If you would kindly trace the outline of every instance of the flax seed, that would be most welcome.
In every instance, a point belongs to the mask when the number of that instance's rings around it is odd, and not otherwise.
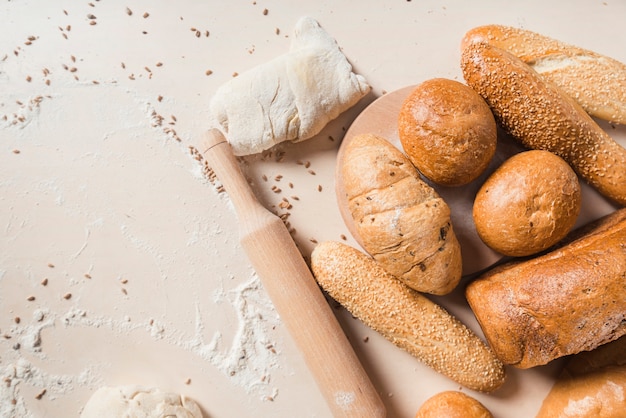
[[[62,297],[67,300],[71,299],[72,295],[71,293],[67,293]]]
[[[126,14],[129,16],[131,16],[133,13],[131,9],[127,7],[126,10]]]
[[[46,393],[47,391],[48,390],[44,389],[42,391],[38,393],[35,397],[37,400],[41,400]]]
[[[143,14],[143,18],[148,18],[150,16],[148,12],[146,12]]]

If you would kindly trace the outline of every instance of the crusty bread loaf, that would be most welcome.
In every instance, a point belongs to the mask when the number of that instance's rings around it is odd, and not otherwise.
[[[381,268],[375,260],[351,246],[337,242],[325,241],[316,246],[311,255],[311,267],[317,281],[326,292],[355,316],[397,346],[405,350],[432,368],[458,383],[474,390],[487,392],[495,390],[505,381],[504,367],[487,345],[472,331],[441,307],[418,292],[411,289]]]
[[[512,256],[527,256],[546,250],[564,238],[575,225],[581,206],[581,190],[578,178],[569,165],[558,156],[548,151],[538,150],[531,150],[516,154],[504,162],[488,178],[479,190],[475,198],[473,208],[473,217],[478,235],[489,247],[505,255]]]
[[[462,262],[460,246],[452,226],[449,207],[436,191],[421,179],[417,170],[403,153],[385,139],[374,135],[364,134],[355,136],[343,145],[337,159],[336,186],[340,211],[345,222],[363,248],[387,271],[415,290],[440,295],[448,293],[456,287],[462,275]]]
[[[485,43],[469,43],[462,53],[461,66],[466,82],[483,97],[491,108],[496,118],[509,133],[529,148],[548,150],[558,155],[571,165],[577,173],[604,195],[622,205],[626,205],[626,150],[615,141],[575,102],[553,84],[546,81],[535,71],[518,58],[503,50]]]
[[[529,65],[546,79],[560,87],[567,94],[574,99],[590,114],[601,119],[626,124],[626,64],[598,53],[565,43],[532,31],[501,25],[486,25],[470,29],[462,40],[462,49],[472,42],[485,42],[508,51]]]
[[[572,357],[568,362],[542,404],[536,418],[555,418],[559,417],[576,418],[623,418],[626,414],[626,336],[600,347],[593,351],[581,353]]]
[[[484,405],[474,398],[462,392],[456,391],[445,391],[437,394],[426,400],[422,405],[415,416],[415,418],[492,418],[493,416],[490,412]]]
[[[618,338],[626,333],[626,209],[621,209],[602,218],[584,235],[553,251],[529,260],[513,262],[496,267],[469,284],[466,290],[466,297],[491,347],[504,363],[526,368],[545,364],[559,357],[593,349]]]
[[[497,127],[493,114],[482,98],[471,88],[459,82],[443,78],[429,79],[416,86],[403,103],[398,116],[398,132],[400,141],[405,152],[411,161],[423,175],[435,183],[447,186],[458,186],[468,184],[485,171],[495,153],[497,138]]]

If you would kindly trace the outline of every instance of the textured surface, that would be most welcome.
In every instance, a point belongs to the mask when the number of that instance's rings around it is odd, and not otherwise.
[[[312,254],[312,269],[319,284],[336,300],[348,309],[351,313],[395,344],[408,352],[430,367],[462,385],[474,390],[492,392],[503,384],[505,377],[504,369],[500,361],[496,359],[493,353],[480,338],[456,318],[421,294],[407,287],[394,277],[386,272],[370,257],[350,246],[339,242],[325,241],[316,247]]]
[[[334,1],[234,0],[230,1],[66,0],[53,1],[14,0],[0,2],[0,345],[0,416],[13,416],[3,408],[14,408],[20,417],[76,417],[92,393],[100,386],[135,384],[158,387],[193,398],[209,417],[329,417],[329,412],[238,243],[236,217],[227,195],[203,176],[204,167],[190,148],[208,127],[210,98],[222,83],[287,51],[291,33],[300,16],[312,16],[334,37],[353,66],[374,87],[371,94],[309,141],[281,146],[265,155],[242,159],[242,166],[263,203],[286,219],[302,253],[308,257],[316,242],[333,239],[354,243],[338,212],[333,190],[336,152],[352,121],[373,98],[436,76],[461,80],[458,45],[465,32],[475,26],[495,22],[531,29],[626,61],[626,33],[623,29],[626,2],[573,0],[564,14],[563,3],[532,0],[504,4],[500,1]],[[380,392],[392,418],[412,417],[424,400],[440,391],[460,386],[416,360],[341,309],[334,310]],[[510,379],[493,395],[473,394],[497,416],[519,418],[534,416],[559,369],[559,363],[534,370],[508,369]],[[476,191],[459,187],[455,191],[438,190],[442,196],[450,196],[453,220],[472,222],[468,204]],[[614,207],[584,184],[580,223],[598,217]],[[459,290],[437,300],[477,333],[481,332]],[[468,262],[489,263],[488,251],[466,234]],[[613,137],[626,138],[625,127],[604,125]],[[510,151],[520,148],[502,136],[498,145]]]

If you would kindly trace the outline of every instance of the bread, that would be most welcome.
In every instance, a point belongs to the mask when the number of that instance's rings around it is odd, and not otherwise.
[[[403,102],[398,119],[398,132],[400,141],[405,152],[411,161],[422,174],[433,182],[447,186],[458,186],[468,184],[485,171],[495,152],[497,139],[497,129],[494,117],[484,100],[471,88],[459,82],[443,78],[436,78],[425,81],[417,86]]]
[[[559,155],[581,176],[601,193],[607,197],[622,205],[626,204],[626,150],[616,142],[575,102],[554,85],[544,80],[530,67],[510,53],[485,43],[471,43],[462,51],[461,66],[464,77],[468,84],[483,97],[492,110],[498,122],[513,136],[528,148],[547,150]]]
[[[514,155],[497,168],[482,185],[475,198],[473,208],[473,217],[478,235],[489,247],[505,255],[512,256],[528,256],[547,249],[565,237],[575,225],[581,206],[581,190],[578,178],[569,165],[559,157],[551,152],[539,150],[531,150]]]
[[[626,410],[626,336],[590,352],[586,352],[572,357],[568,362],[542,404],[536,418],[554,418],[558,417],[579,418],[623,418]]]
[[[568,95],[573,98],[590,114],[598,118],[619,123],[626,124],[626,65],[612,58],[527,30],[499,25],[487,25],[474,28],[467,32],[462,41],[462,49],[466,48],[469,43],[484,42],[508,51],[529,65],[545,79],[557,85]]]
[[[626,333],[626,209],[621,209],[602,218],[582,236],[555,250],[529,260],[513,262],[499,266],[480,276],[466,287],[466,297],[490,345],[503,363],[525,368],[542,365],[560,357],[592,349],[616,339]]]
[[[426,400],[422,405],[415,416],[415,418],[493,418],[493,416],[487,408],[476,399],[462,392],[456,391],[445,391],[437,394]]]
[[[311,268],[318,283],[330,296],[342,305],[353,315],[397,346],[403,349],[433,369],[462,385],[477,391],[490,392],[501,386],[505,378],[504,367],[491,350],[477,335],[445,310],[420,293],[409,288],[380,267],[375,260],[351,246],[337,242],[327,241],[315,246],[311,256]]]
[[[462,274],[461,249],[452,226],[449,207],[436,191],[421,179],[418,172],[405,155],[385,139],[374,135],[365,134],[353,137],[348,143],[343,144],[337,159],[336,186],[340,211],[344,220],[361,245],[386,271],[400,279],[408,286],[419,291],[440,295],[448,293],[457,286]]]

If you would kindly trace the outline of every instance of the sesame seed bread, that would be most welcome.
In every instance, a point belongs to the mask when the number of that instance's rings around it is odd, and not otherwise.
[[[417,418],[493,418],[492,414],[484,405],[474,398],[462,392],[450,390],[435,394],[424,402],[414,417]]]
[[[567,94],[578,102],[591,115],[609,121],[626,124],[626,65],[616,60],[592,51],[568,44],[532,31],[501,25],[486,25],[474,28],[467,32],[461,43],[462,50],[472,42],[484,42],[505,50],[518,57],[549,81],[559,86]]]
[[[318,283],[329,295],[343,306],[353,315],[397,346],[403,349],[433,369],[460,384],[476,391],[490,392],[501,386],[505,379],[504,367],[491,350],[476,334],[440,306],[418,292],[411,289],[381,268],[375,260],[355,248],[339,242],[325,241],[316,246],[311,255],[311,268]]]
[[[413,289],[432,294],[442,295],[451,292],[459,283],[462,273],[462,261],[460,245],[454,232],[450,217],[450,208],[434,189],[421,179],[418,171],[404,154],[384,138],[369,134],[362,134],[351,138],[348,143],[344,143],[337,157],[336,190],[340,212],[348,228],[365,251],[369,254],[387,271]]]
[[[466,287],[467,300],[479,323],[488,342],[502,362],[520,368],[527,368],[545,364],[560,357],[594,349],[626,334],[626,208],[616,211],[583,228],[584,233],[574,232],[575,239],[546,254],[531,259],[512,262],[498,266],[480,276]]]
[[[462,52],[461,67],[465,81],[483,97],[492,110],[498,122],[514,137],[528,148],[547,150],[560,156],[583,178],[605,196],[621,205],[626,205],[626,149],[615,141],[573,100],[555,85],[545,80],[533,69],[511,53],[486,43],[474,42],[467,45]]]

